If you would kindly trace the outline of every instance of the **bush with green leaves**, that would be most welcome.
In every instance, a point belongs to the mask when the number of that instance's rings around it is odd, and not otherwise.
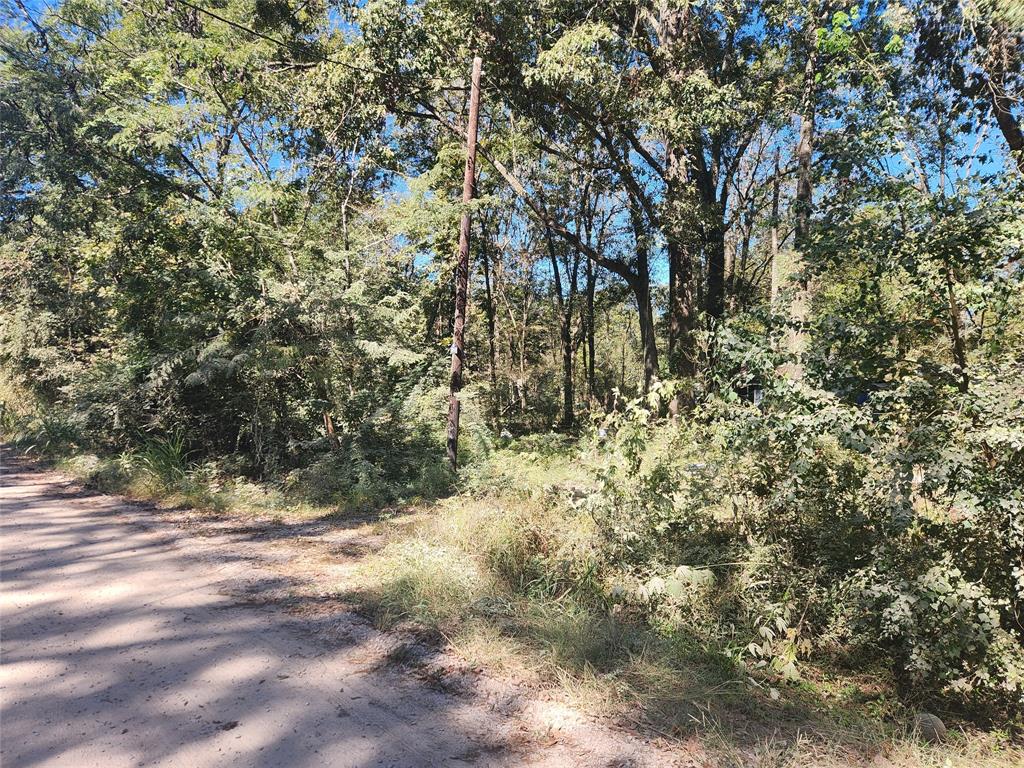
[[[876,636],[879,648],[892,655],[898,677],[905,691],[920,699],[942,690],[978,702],[989,702],[1009,699],[1024,703],[1024,659],[1019,640],[1002,626],[1002,614],[1006,602],[993,597],[983,584],[967,579],[948,554],[941,560],[917,575],[906,575],[890,561],[881,559],[854,577],[856,603],[860,611],[860,628]]]
[[[656,399],[638,401],[600,423],[584,453],[595,479],[582,498],[570,498],[569,505],[584,510],[595,521],[594,566],[611,602],[637,607],[670,632],[677,626],[755,667],[794,677],[804,659],[837,655],[887,665],[920,696],[943,695],[978,704],[1014,707],[1019,694],[1021,577],[1022,404],[999,388],[1006,371],[977,383],[967,396],[945,383],[910,376],[862,405],[847,404],[833,394],[782,380],[771,381],[760,406],[724,398],[709,399],[684,423],[661,422]],[[691,575],[702,576],[698,589]]]

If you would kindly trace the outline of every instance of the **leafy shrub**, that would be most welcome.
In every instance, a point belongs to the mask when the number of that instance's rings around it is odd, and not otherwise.
[[[1005,605],[992,597],[984,585],[968,580],[948,557],[909,580],[877,564],[858,576],[858,597],[862,611],[862,629],[876,637],[880,647],[893,655],[905,688],[912,688],[918,696],[939,690],[944,690],[979,700],[1021,695],[1024,690],[1024,657],[1021,648],[1001,626],[1000,611]]]
[[[861,659],[887,664],[920,696],[943,695],[979,702],[1011,704],[1019,694],[1020,638],[1015,621],[1020,606],[1021,492],[1019,405],[989,392],[981,381],[968,401],[936,411],[935,400],[963,397],[947,386],[911,377],[864,405],[852,405],[805,385],[771,381],[760,407],[729,399],[711,398],[684,425],[659,422],[656,401],[639,401],[605,420],[584,453],[597,481],[582,499],[569,499],[569,506],[584,510],[597,525],[592,547],[594,570],[613,603],[641,610],[668,632],[683,626],[723,653],[770,672],[795,678],[804,659],[826,652],[859,652]],[[714,575],[697,588],[682,576],[704,572]],[[859,634],[871,642],[852,642]]]

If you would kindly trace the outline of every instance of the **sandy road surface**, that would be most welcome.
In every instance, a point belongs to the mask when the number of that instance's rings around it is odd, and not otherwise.
[[[379,634],[345,611],[332,618],[329,632],[319,631],[273,602],[252,599],[273,576],[231,548],[230,541],[198,540],[120,498],[85,493],[59,475],[11,462],[7,453],[0,485],[0,542],[2,557],[0,600],[0,764],[5,768],[37,766],[283,766],[622,766],[668,764],[634,739],[592,728],[554,740],[514,713],[488,706],[477,697],[443,692],[385,662]]]

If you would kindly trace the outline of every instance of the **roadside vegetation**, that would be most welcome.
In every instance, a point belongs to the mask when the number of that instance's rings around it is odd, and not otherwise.
[[[703,749],[722,765],[1018,766],[1024,763],[1024,138],[1024,13],[1014,0],[907,0],[899,2],[616,0],[607,2],[63,0],[52,5],[0,3],[0,433],[20,453],[56,464],[94,488],[220,516],[367,524],[377,535],[348,580],[331,587],[377,622],[590,710]],[[470,65],[483,59],[479,154],[470,203],[463,202]],[[460,349],[456,249],[461,221],[468,227],[466,333]],[[446,418],[459,403],[457,468],[447,458]]]
[[[960,528],[955,517],[931,515],[918,531],[894,531],[888,501],[896,489],[879,484],[893,476],[892,434],[868,434],[852,410],[781,381],[777,400],[761,407],[719,400],[684,425],[654,416],[665,388],[602,420],[576,440],[553,433],[483,446],[453,494],[403,495],[400,485],[377,497],[321,494],[314,500],[287,477],[271,482],[230,476],[222,463],[197,461],[178,439],[151,438],[132,451],[97,455],[72,438],[72,428],[8,407],[5,434],[26,455],[48,460],[93,488],[167,505],[193,507],[216,517],[260,518],[280,523],[307,520],[368,520],[385,543],[362,556],[351,580],[333,587],[381,626],[445,647],[472,667],[527,684],[571,706],[675,739],[697,738],[703,751],[720,765],[1010,766],[1019,764],[1018,649],[1001,625],[996,587],[971,579],[971,562],[1013,561],[991,549],[1013,538]],[[785,477],[759,486],[757,444],[789,452]],[[923,493],[907,485],[907,510],[929,503]],[[948,731],[933,744],[930,720],[937,712]],[[774,429],[785,418],[785,443]]]

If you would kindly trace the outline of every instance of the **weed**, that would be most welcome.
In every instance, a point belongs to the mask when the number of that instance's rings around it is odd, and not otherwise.
[[[175,432],[164,437],[147,438],[137,456],[137,462],[142,471],[165,487],[173,487],[186,479],[188,453],[183,432]]]

